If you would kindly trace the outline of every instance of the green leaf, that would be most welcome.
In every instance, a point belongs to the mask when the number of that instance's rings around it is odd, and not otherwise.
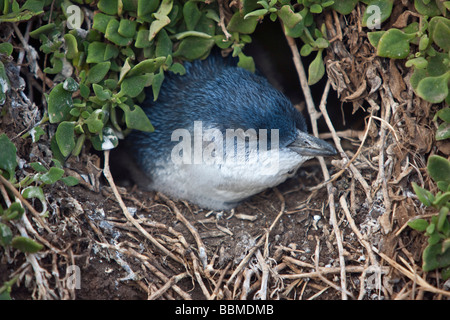
[[[446,267],[441,270],[441,276],[444,281],[448,280],[450,277],[450,267]],[[448,7],[446,8],[449,10],[450,10]],[[445,5],[445,2],[444,3]]]
[[[13,235],[11,229],[6,225],[2,223],[0,223],[0,245],[4,247],[10,244],[12,240]]]
[[[28,253],[35,253],[43,249],[44,247],[43,245],[37,242],[30,238],[21,236],[18,236],[14,237],[11,243],[12,247],[13,247],[23,252]]]
[[[93,84],[92,86],[96,97],[101,101],[111,100],[111,91],[109,90],[104,90],[103,87],[97,84]]]
[[[414,191],[421,202],[426,206],[431,206],[433,201],[434,201],[434,196],[427,190],[419,186],[414,182],[412,184]]]
[[[6,94],[10,89],[10,82],[5,69],[4,65],[0,60],[0,106],[4,104],[6,100]]]
[[[449,72],[440,76],[434,77],[427,77],[421,80],[418,85],[416,90],[418,95],[423,99],[429,102],[434,103],[439,103],[445,100],[448,95],[448,82],[450,78],[450,70]]]
[[[440,19],[435,26],[433,34],[433,39],[434,43],[435,43],[446,52],[450,52],[450,21],[449,23],[445,23],[441,20]]]
[[[439,242],[440,241],[440,237],[438,233],[436,231],[436,222],[433,221],[433,218],[432,221],[429,225],[426,230],[426,235],[429,235],[428,242],[431,246]],[[432,217],[435,218],[437,217]]]
[[[91,43],[90,43],[87,50],[87,55],[86,62],[89,63],[100,63],[105,61],[104,57],[106,48],[106,43],[96,41]]]
[[[29,10],[35,13],[38,13],[43,10],[44,5],[44,1],[38,0],[27,0],[23,5],[21,8],[21,11],[25,10]]]
[[[250,17],[259,17],[263,16],[267,13],[270,12],[268,11],[270,10],[262,8],[264,9],[259,9],[248,13],[244,16],[244,20]]]
[[[208,55],[211,49],[215,42],[214,39],[208,39],[193,37],[189,37],[182,40],[176,52],[174,52],[174,57],[184,57],[185,59],[192,60],[200,59]]]
[[[35,198],[39,199],[43,203],[45,203],[45,197],[42,188],[37,186],[31,186],[22,190],[22,194],[24,198],[28,199]]]
[[[206,17],[218,23],[220,22],[220,18],[218,12],[212,9],[206,9],[205,12],[206,12],[205,15]]]
[[[415,0],[414,3],[415,8],[421,15],[425,15],[431,17],[436,16],[442,14],[437,6],[435,1],[423,0]]]
[[[167,59],[163,56],[164,57],[158,57],[154,59],[147,59],[142,61],[135,66],[128,72],[127,77],[129,77],[137,75],[141,75],[147,73],[153,73],[158,70],[161,66],[166,60]]]
[[[258,0],[243,0],[241,1],[242,7],[242,12],[244,15],[254,10],[260,6],[258,3]]]
[[[174,63],[170,68],[169,66],[169,71],[170,71],[176,74],[183,75],[187,72],[186,71],[183,65],[179,63]]]
[[[330,7],[335,10],[341,14],[346,15],[350,13],[355,7],[358,2],[358,0],[342,0],[338,1],[334,1],[334,4]]]
[[[426,75],[433,76],[439,76],[445,74],[448,70],[448,68],[446,64],[446,60],[448,59],[448,54],[436,52],[432,54],[435,56],[432,56],[427,59],[429,62],[427,69],[428,74]]]
[[[75,136],[74,129],[76,124],[75,122],[63,121],[58,126],[55,135],[56,139],[59,149],[64,157],[66,157],[71,153],[75,146]]]
[[[79,184],[79,182],[77,178],[71,176],[67,177],[61,178],[61,181],[66,185],[70,187]]]
[[[126,78],[122,81],[120,93],[119,91],[118,95],[121,96],[126,95],[132,98],[136,97],[141,93],[144,88],[147,81],[148,77],[147,75],[141,75],[137,76],[134,76]]]
[[[184,39],[184,38],[193,36],[194,37],[198,37],[208,39],[212,38],[212,36],[210,34],[202,32],[196,31],[184,31],[186,32],[181,32],[174,35],[173,36],[175,39],[180,40]],[[241,40],[243,36],[247,36],[245,35],[241,35]]]
[[[104,78],[110,69],[111,65],[111,62],[107,61],[105,62],[99,63],[90,68],[87,74],[87,82],[92,83],[97,83],[104,79]]]
[[[442,109],[437,112],[437,116],[442,120],[446,122],[450,123],[450,107],[449,107]]]
[[[431,41],[434,42],[434,35],[437,29],[438,23],[439,25],[443,25],[447,27],[440,31],[444,31],[443,33],[437,32],[438,36],[440,37],[446,33],[445,30],[449,28],[450,28],[450,19],[440,16],[436,16],[430,19],[428,26],[428,31],[430,38]],[[442,42],[439,39],[438,42]],[[441,39],[444,40],[446,39]]]
[[[439,141],[443,140],[448,139],[450,138],[450,123],[442,123],[438,128],[436,132],[436,140]]]
[[[290,5],[284,5],[277,13],[279,18],[283,21],[284,25],[291,29],[295,27],[303,18],[300,13],[296,13],[292,10]]]
[[[69,77],[63,83],[63,88],[68,91],[73,92],[77,91],[79,89],[79,85],[78,84],[73,78]]]
[[[146,22],[149,22],[150,16],[151,13],[155,12],[155,11],[158,7],[161,1],[157,0],[138,0],[137,7],[137,14],[138,18]]]
[[[425,34],[421,36],[419,43],[419,51],[424,51],[428,48],[430,41],[430,40],[427,34]]]
[[[157,14],[162,15],[166,15],[164,16],[170,15],[168,14],[172,11],[173,5],[174,0],[162,0],[161,4],[157,12]]]
[[[16,154],[17,150],[15,146],[8,138],[5,133],[0,135],[0,169],[6,171],[9,175],[9,180],[12,181],[14,177],[15,171],[17,165]]]
[[[426,68],[428,66],[428,62],[425,58],[421,57],[417,57],[419,58],[414,58],[407,61],[405,64],[406,67],[410,67],[414,66],[415,68],[422,69]]]
[[[301,49],[300,52],[301,56],[308,56],[313,50],[312,46],[308,44],[304,44]]]
[[[62,70],[63,64],[62,59],[57,55],[59,54],[55,53],[51,56],[50,61],[53,67],[48,67],[43,70],[45,74],[46,73],[51,74],[56,74],[61,72]]]
[[[325,39],[321,37],[317,39],[314,42],[315,47],[321,49],[323,49],[328,48],[329,44],[329,42]]]
[[[322,6],[318,4],[313,4],[312,6],[311,4],[310,11],[311,12],[317,14],[321,13],[322,11]]]
[[[439,213],[437,227],[439,232],[443,232],[444,228],[444,225],[449,223],[447,219],[447,215],[448,215],[450,209],[448,207],[444,206],[440,209],[440,211]],[[447,192],[447,202],[449,198],[450,200],[450,192]]]
[[[52,184],[61,179],[64,174],[64,170],[56,167],[51,167],[47,173],[42,175],[39,179],[44,183],[47,184]]]
[[[446,158],[436,155],[431,155],[428,160],[427,169],[431,177],[435,182],[440,181],[444,181],[450,183],[450,160],[449,162]]]
[[[91,141],[94,148],[99,151],[109,150],[114,148],[118,146],[119,140],[113,129],[109,127],[104,127],[101,135],[97,135],[91,138]]]
[[[297,38],[303,35],[305,30],[305,23],[304,25],[305,19],[303,19],[300,23],[296,24],[293,28],[288,28],[290,27],[285,26],[285,34],[288,36],[295,38]]]
[[[164,71],[162,70],[160,70],[160,72],[154,76],[152,84],[152,90],[154,98],[154,101],[156,101],[158,97],[160,89],[164,79]]]
[[[392,0],[372,0],[369,4],[364,13],[362,19],[362,26],[365,27],[369,26],[370,27],[375,25],[380,24],[385,21],[389,18],[391,14],[394,1]],[[378,9],[376,12],[369,10],[371,5]],[[377,15],[379,9],[380,16]]]
[[[424,232],[427,228],[429,224],[426,219],[419,219],[412,220],[407,223],[409,227],[410,227],[415,230],[422,232]]]
[[[92,133],[98,133],[103,129],[104,123],[104,119],[105,115],[102,109],[97,109],[89,115],[89,117],[83,122],[88,125],[88,130]]]
[[[252,57],[251,56],[247,56],[243,53],[242,52],[238,54],[239,60],[239,61],[237,65],[240,67],[250,71],[253,73],[255,72],[255,63]]]
[[[426,272],[433,270],[439,267],[439,263],[436,258],[441,248],[442,247],[439,244],[435,245],[430,245],[425,248],[422,255],[423,264],[422,265],[422,269]]]
[[[9,208],[8,207],[0,218],[6,221],[12,220],[16,220],[20,219],[25,211],[25,210],[19,202],[15,202],[11,204]]]
[[[76,38],[72,34],[68,33],[64,35],[65,44],[67,49],[66,56],[69,59],[74,59],[78,54],[78,47]]]
[[[130,58],[126,58],[126,59],[121,69],[120,70],[119,81],[118,83],[120,84],[131,69],[131,65]]]
[[[32,162],[34,163],[30,163],[30,166],[36,171],[41,173],[46,172],[48,171],[46,167],[44,166],[39,162]]]
[[[0,53],[10,56],[11,55],[13,51],[13,47],[11,43],[7,42],[4,42],[0,44]]]
[[[131,44],[133,39],[130,37],[125,37],[120,34],[119,34],[118,30],[120,25],[120,22],[115,19],[111,19],[108,23],[105,34],[105,37],[109,40],[115,44],[119,46],[127,46]]]
[[[196,1],[190,0],[185,3],[183,7],[183,15],[186,26],[188,30],[195,30],[195,28],[202,14],[198,8],[197,3]]]
[[[83,132],[77,137],[76,141],[74,149],[73,149],[71,154],[74,156],[78,156],[79,155],[84,144],[86,139],[86,135],[83,130]],[[77,125],[75,129],[77,131],[78,131],[77,128],[82,128],[81,125]]]
[[[117,57],[119,53],[119,51],[118,47],[112,44],[108,43],[106,46],[104,53],[104,61],[108,61],[109,60]]]
[[[48,23],[50,24],[45,24],[40,27],[37,29],[30,32],[30,36],[35,39],[38,39],[41,34],[47,34],[54,30],[55,30],[55,24],[53,23]]]
[[[63,83],[60,83],[53,88],[48,97],[48,111],[49,119],[50,123],[57,123],[67,119],[70,117],[70,110],[73,105],[72,96],[72,92],[68,91],[63,88]]]
[[[118,33],[124,37],[129,38],[133,38],[136,33],[137,22],[126,19],[121,19],[119,24]]]
[[[386,57],[396,59],[404,59],[409,55],[410,51],[410,46],[409,41],[415,37],[414,35],[407,34],[400,30],[399,29],[391,28],[382,35],[378,43],[377,50],[377,55],[381,57]]]
[[[230,47],[233,43],[233,41],[227,40],[226,41],[226,37],[223,35],[217,35],[213,37],[214,40],[216,45],[221,49],[226,49]]]
[[[450,191],[450,183],[443,181],[439,181],[436,183],[438,188],[440,189],[438,190],[444,191],[442,192]]]
[[[109,15],[115,15],[119,12],[118,11],[119,0],[100,0],[97,5],[99,10]]]
[[[94,15],[93,20],[93,24],[92,28],[99,31],[103,33],[106,33],[106,29],[108,24],[111,19],[114,19],[114,17],[109,15],[104,14],[100,12],[98,12]]]
[[[156,17],[157,15],[157,20],[155,20],[151,23],[149,32],[149,36],[148,41],[152,41],[155,38],[159,31],[171,22],[168,16],[163,15],[159,15],[155,14]]]
[[[445,192],[442,194],[438,193],[435,198],[434,202],[433,203],[434,206],[439,208],[443,206],[449,201],[450,201],[450,192]],[[446,183],[445,181],[440,181],[438,182],[442,182]],[[449,186],[447,185],[446,185],[447,187]]]
[[[428,68],[427,69],[423,69],[415,68],[410,80],[411,85],[415,92],[417,93],[417,89],[419,82],[427,76],[427,72]]]
[[[41,136],[45,134],[44,130],[41,127],[37,126],[33,128],[29,132],[32,138],[32,142],[34,143],[38,141]]]
[[[139,30],[138,30],[135,43],[135,47],[138,48],[147,48],[152,46],[153,42],[148,40],[149,38],[149,30],[145,29],[146,30],[143,29]]]
[[[308,85],[312,85],[316,83],[322,78],[325,73],[325,69],[324,64],[322,58],[322,50],[319,50],[316,56],[316,57],[311,63],[308,70]]]
[[[216,22],[213,20],[207,17],[205,13],[202,11],[203,12],[201,17],[195,28],[198,31],[189,31],[192,32],[199,32],[199,37],[201,33],[206,34],[213,36],[216,34]]]
[[[258,18],[256,17],[249,17],[245,20],[241,15],[239,11],[237,11],[232,17],[227,27],[228,31],[233,32],[237,32],[245,34],[249,34],[253,33],[258,23]]]
[[[50,145],[51,149],[54,159],[62,163],[65,161],[65,158],[62,154],[56,141],[56,137],[54,134],[50,141]]]
[[[162,29],[158,34],[157,39],[155,53],[157,57],[167,57],[172,54],[173,46],[173,44],[171,40],[166,31],[166,30]]]
[[[147,132],[153,132],[154,129],[150,121],[144,111],[139,106],[135,105],[131,108],[125,104],[119,104],[119,107],[124,111],[127,128],[129,128]]]
[[[428,272],[438,268],[448,267],[450,264],[450,249],[443,252],[442,241],[433,245],[427,246],[423,252],[422,259],[423,257],[423,264],[422,269],[426,272]]]
[[[90,90],[88,86],[83,83],[81,83],[80,86],[80,94],[83,98],[87,99],[88,98],[90,94]]]

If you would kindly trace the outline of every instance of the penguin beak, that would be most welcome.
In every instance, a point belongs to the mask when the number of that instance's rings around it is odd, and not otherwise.
[[[336,149],[330,144],[320,139],[299,130],[297,130],[297,136],[295,141],[291,143],[288,147],[299,154],[303,156],[332,156],[337,154]]]

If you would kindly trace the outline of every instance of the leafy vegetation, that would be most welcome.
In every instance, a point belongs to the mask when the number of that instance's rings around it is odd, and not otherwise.
[[[448,218],[448,214],[450,209],[450,161],[442,157],[434,155],[429,157],[427,169],[430,175],[436,183],[437,186],[440,191],[434,195],[429,191],[413,183],[414,190],[419,199],[425,206],[435,208],[439,213],[432,217],[430,222],[424,219],[415,219],[408,223],[411,228],[425,233],[428,238],[428,245],[423,252],[423,265],[422,267],[424,271],[429,271],[442,268],[442,276],[444,280],[450,278],[450,223]]]
[[[231,17],[226,25],[221,16],[219,2],[172,0],[125,0],[75,1],[76,5],[68,0],[54,1],[51,10],[44,10],[53,2],[49,0],[27,0],[21,7],[16,0],[0,2],[3,12],[0,21],[21,21],[39,15],[43,24],[29,35],[41,41],[40,51],[47,55],[50,65],[43,70],[47,75],[63,76],[47,97],[49,123],[58,124],[53,146],[55,153],[61,155],[60,161],[71,155],[78,155],[87,139],[98,151],[116,147],[120,139],[133,129],[153,131],[152,125],[139,105],[144,99],[144,88],[151,86],[156,100],[166,72],[185,73],[182,61],[206,58],[214,46],[231,50],[234,57],[238,57],[240,67],[255,71],[254,60],[243,53],[244,46],[252,41],[251,36],[259,22],[267,16],[272,21],[280,20],[287,35],[302,40],[301,55],[307,56],[315,52],[315,57],[309,67],[309,85],[317,83],[325,74],[322,53],[329,45],[324,24],[317,26],[314,16],[332,8],[345,15],[352,11],[358,2],[354,0],[339,1],[305,0],[294,2],[287,0],[243,0],[238,10],[233,8]],[[368,32],[370,42],[375,46],[379,56],[395,59],[407,59],[406,65],[415,69],[411,81],[413,88],[420,97],[433,103],[438,103],[448,99],[448,84],[450,77],[450,65],[448,39],[450,35],[450,21],[445,16],[448,2],[415,0],[415,8],[420,15],[420,23],[414,22],[402,29],[392,28],[386,31]],[[365,0],[367,8],[362,17],[362,25],[370,27],[374,22],[374,11],[379,24],[388,19],[392,12],[393,0]],[[0,77],[6,81],[3,69],[0,64]],[[4,100],[4,90],[0,90],[0,101]],[[12,49],[6,45],[2,50],[9,53]],[[378,13],[373,10],[374,6],[379,9]]]
[[[17,167],[16,152],[16,146],[7,138],[6,134],[0,134],[0,150],[3,150],[0,154],[0,175],[8,180],[14,188],[22,190],[21,194],[24,199],[37,199],[41,202],[42,208],[41,216],[47,216],[47,201],[45,197],[43,188],[47,185],[53,184],[58,181],[62,181],[67,185],[72,186],[78,183],[77,179],[73,177],[64,177],[64,171],[59,161],[54,160],[55,166],[48,169],[38,162],[30,163],[29,166],[34,172],[27,175],[19,181],[16,181],[15,175],[15,171]],[[12,194],[7,197],[14,199],[7,201],[4,199],[8,206],[4,209],[0,202],[0,246],[4,247],[11,246],[23,252],[32,253],[42,250],[43,246],[30,238],[25,236],[14,236],[11,227],[14,227],[14,221],[20,220],[25,211],[19,198]]]
[[[31,37],[41,40],[40,51],[46,55],[51,64],[42,71],[62,81],[53,87],[47,97],[48,122],[58,125],[52,146],[60,161],[71,155],[78,155],[87,139],[98,151],[116,147],[120,139],[133,129],[151,131],[153,127],[139,105],[144,99],[144,88],[151,86],[156,100],[166,71],[181,74],[186,71],[180,61],[205,58],[215,45],[222,49],[229,49],[239,60],[239,66],[254,71],[255,67],[254,60],[243,53],[244,46],[252,40],[251,36],[260,20],[267,14],[272,21],[280,19],[288,35],[303,40],[302,54],[305,56],[316,50],[316,56],[309,68],[309,83],[314,84],[323,77],[325,70],[321,54],[329,44],[326,38],[324,26],[317,27],[313,16],[332,6],[334,1],[304,1],[299,11],[298,4],[285,0],[257,1],[244,0],[238,10],[234,9],[227,25],[222,24],[218,2],[163,0],[142,1],[137,0],[87,1],[76,1],[76,7],[68,0],[54,1],[51,10],[44,10],[53,2],[49,0],[28,0],[21,6],[14,0],[11,6],[8,1],[3,1],[3,15],[0,21],[22,21],[26,12],[28,19],[39,14],[43,25],[30,33]],[[92,17],[92,25],[85,23],[86,14]],[[72,69],[64,69],[69,63]]]

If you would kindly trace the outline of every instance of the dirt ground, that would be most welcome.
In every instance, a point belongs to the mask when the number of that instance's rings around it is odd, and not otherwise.
[[[69,188],[60,182],[45,188],[49,210],[46,222],[51,232],[45,229],[27,212],[29,231],[45,245],[44,250],[30,257],[8,249],[0,255],[0,284],[16,275],[19,279],[10,292],[13,299],[225,299],[309,299],[328,300],[351,299],[375,300],[382,299],[449,299],[450,282],[441,281],[439,272],[423,273],[421,257],[427,238],[405,225],[413,217],[434,213],[421,206],[410,185],[414,181],[433,191],[434,186],[425,169],[427,157],[432,154],[450,155],[450,142],[434,142],[435,123],[432,119],[438,107],[417,99],[407,81],[411,71],[401,64],[377,57],[359,23],[361,10],[355,10],[345,18],[323,14],[332,45],[324,57],[331,90],[335,90],[340,101],[326,104],[338,133],[324,134],[323,138],[339,140],[340,154],[326,162],[332,182],[324,184],[324,175],[316,159],[309,161],[297,175],[283,184],[253,197],[232,211],[210,212],[181,201],[173,201],[160,194],[139,191],[114,165],[114,152],[107,163],[111,165],[114,185],[101,171],[107,172],[104,155],[84,148],[80,157],[68,159],[65,173],[80,178],[81,185]],[[56,128],[47,124],[43,127],[47,133],[35,145],[20,136],[36,124],[42,114],[42,106],[25,102],[17,91],[11,99],[17,102],[0,119],[0,133],[5,132],[18,148],[18,157],[26,164],[37,160],[50,166],[49,137]],[[314,98],[318,107],[327,78]],[[402,10],[393,13],[387,25],[393,25]],[[26,165],[19,170],[19,178],[31,172]],[[36,200],[30,204],[39,211],[43,206]]]
[[[276,268],[291,259],[315,266],[316,256],[319,251],[318,263],[319,267],[332,269],[330,276],[331,281],[337,281],[339,274],[335,243],[326,210],[328,196],[323,188],[312,193],[306,189],[318,184],[321,180],[316,160],[305,165],[307,169],[278,187],[255,196],[237,207],[234,211],[215,212],[204,210],[184,202],[175,202],[176,206],[197,231],[206,248],[208,260],[215,259],[214,272],[235,268],[270,226],[284,208],[283,213],[269,236],[267,246],[261,245],[261,252],[266,247],[269,251],[271,267]],[[186,271],[186,265],[172,261],[134,229],[124,216],[120,207],[103,179],[99,176],[102,192],[94,192],[82,186],[67,188],[61,184],[50,192],[59,206],[58,215],[52,218],[59,221],[54,237],[59,247],[72,246],[72,258],[81,271],[81,288],[75,290],[76,299],[144,299],[148,297],[147,289],[160,284],[161,280],[145,268],[141,259],[136,258],[139,254],[147,256],[157,270],[169,278]],[[184,238],[190,246],[189,250],[196,251],[194,238],[183,224],[178,221],[170,207],[156,193],[123,189],[122,197],[131,212],[137,211],[135,216],[152,236],[165,240],[169,228],[173,228],[172,233]],[[307,299],[319,293],[318,299],[339,299],[339,293],[324,285],[313,275],[287,284],[280,280],[272,298]],[[341,222],[345,245],[347,266],[360,266],[366,258],[349,226]],[[177,285],[193,299],[206,299],[200,287],[185,276]],[[374,231],[379,229],[377,212],[370,213],[362,207],[355,218],[358,224],[365,224]],[[28,299],[30,292],[23,289],[13,291],[13,299]],[[357,290],[360,285],[359,274],[349,275],[350,286]],[[113,250],[115,246],[132,248],[135,257]],[[374,288],[367,291],[368,299],[379,299],[381,293]],[[250,269],[258,267],[258,261],[254,257],[249,261]],[[48,253],[42,260],[44,265],[53,263]],[[287,266],[283,265],[278,271],[283,274]],[[256,285],[253,290],[249,289],[249,294],[255,293]],[[256,271],[251,282],[258,278]],[[59,271],[64,275],[64,267]],[[151,226],[157,223],[160,228]],[[289,265],[296,271],[295,265]],[[290,285],[289,293],[285,292]]]
[[[200,209],[185,202],[173,202],[154,192],[142,192],[132,187],[119,187],[126,206],[147,232],[183,260],[175,261],[162,252],[128,221],[106,181],[96,168],[104,160],[95,155],[88,155],[81,161],[69,161],[68,166],[71,170],[82,172],[92,167],[91,175],[100,190],[89,190],[89,185],[68,188],[61,183],[51,186],[49,202],[56,209],[48,219],[52,230],[51,243],[64,252],[60,255],[49,250],[39,255],[42,269],[58,271],[60,285],[53,283],[50,274],[44,273],[48,281],[45,288],[26,289],[26,276],[12,292],[13,299],[41,298],[43,294],[79,299],[147,299],[169,280],[177,289],[167,289],[160,298],[167,299],[206,299],[205,294],[195,276],[189,275],[195,267],[193,263],[199,255],[198,243],[187,226],[176,217],[173,209],[178,210],[196,230],[205,248],[208,266],[200,277],[208,293],[215,292],[218,298],[253,299],[261,282],[261,263],[253,255],[234,281],[227,284],[227,280],[253,247],[257,246],[259,254],[269,257],[265,261],[270,270],[269,299],[340,299],[340,270],[335,237],[327,208],[329,204],[326,188],[310,191],[311,187],[317,186],[322,180],[317,161],[312,159],[299,174],[278,187],[255,196],[237,207],[234,211],[214,212]],[[368,267],[368,256],[344,215],[340,213],[338,221],[342,236],[347,274],[347,290],[355,295],[363,290],[365,299],[379,299],[390,298],[406,286],[405,278],[388,267],[382,267],[376,272]],[[356,191],[354,201],[359,204],[353,221],[372,245],[388,251],[390,243],[401,241],[382,234],[379,219],[383,209],[366,205],[364,193]],[[401,245],[409,252],[414,252],[414,263],[419,263],[424,239],[415,231],[405,230],[402,238],[409,242]],[[68,281],[67,266],[75,265],[80,268],[81,287],[70,291],[64,284]],[[336,197],[348,194],[354,183],[349,179],[341,179],[336,185]],[[16,264],[8,265],[2,275],[21,269],[23,259],[18,259]],[[268,239],[259,243],[273,223]]]

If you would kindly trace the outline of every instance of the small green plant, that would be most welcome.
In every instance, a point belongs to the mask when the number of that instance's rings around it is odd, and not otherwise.
[[[35,172],[27,175],[18,182],[15,177],[15,173],[17,165],[16,154],[16,147],[8,138],[5,133],[0,136],[0,174],[3,178],[8,180],[14,188],[22,190],[21,193],[25,199],[37,198],[41,203],[43,208],[40,215],[44,217],[47,213],[47,204],[43,188],[60,180],[70,186],[77,184],[78,180],[73,177],[63,177],[64,171],[58,161],[54,159],[56,166],[48,169],[39,162],[30,163],[29,165]],[[3,195],[0,200],[0,246],[4,247],[11,246],[23,252],[32,253],[42,250],[43,246],[30,238],[23,236],[13,236],[12,228],[15,222],[20,220],[25,211],[18,199],[4,199]],[[6,208],[2,207],[6,204]]]
[[[252,41],[251,35],[264,16],[268,15],[272,21],[280,19],[287,35],[303,39],[302,56],[317,50],[316,57],[309,67],[309,84],[317,83],[323,76],[325,71],[321,52],[330,45],[325,35],[325,26],[317,27],[313,16],[334,5],[334,1],[310,0],[293,3],[289,0],[242,0],[239,6],[233,6],[231,20],[221,21],[218,1],[168,0],[121,0],[77,1],[78,13],[85,17],[81,7],[89,11],[94,10],[93,23],[84,29],[71,28],[73,4],[67,0],[58,0],[53,3],[53,10],[44,11],[41,17],[43,25],[30,33],[30,37],[41,40],[40,50],[47,55],[50,65],[43,71],[61,81],[47,95],[48,122],[58,124],[51,148],[61,161],[71,155],[78,156],[85,141],[90,141],[96,150],[112,149],[118,145],[120,139],[133,129],[151,132],[154,128],[139,105],[145,97],[144,88],[151,87],[156,100],[166,72],[181,74],[186,73],[181,61],[207,58],[214,46],[232,51],[232,57],[237,57],[239,66],[254,72],[255,66],[252,57],[246,56],[243,51],[244,46]],[[51,1],[27,0],[24,5],[32,1],[35,13],[42,11]],[[74,68],[69,75],[63,67],[68,64]]]
[[[434,119],[436,121],[439,119],[443,121],[439,126],[436,132],[436,140],[442,140],[449,139],[450,137],[450,108],[448,107],[438,111],[435,116]]]
[[[450,103],[449,88],[450,82],[450,58],[449,54],[450,48],[450,20],[446,18],[450,6],[450,2],[446,2],[434,0],[415,0],[414,5],[417,12],[421,15],[419,22],[413,22],[402,29],[392,28],[385,31],[376,31],[368,33],[369,42],[376,48],[378,56],[394,59],[407,59],[405,65],[414,69],[411,79],[411,85],[418,96],[427,101],[433,103],[440,103],[445,100],[447,104]],[[391,2],[391,9],[393,1],[370,1],[373,2]],[[416,49],[411,50],[412,46]]]
[[[450,161],[437,155],[432,155],[428,161],[427,170],[440,191],[435,195],[414,183],[412,185],[415,192],[420,201],[426,206],[432,207],[438,211],[437,215],[432,217],[430,221],[421,218],[410,221],[408,225],[412,228],[418,231],[423,232],[428,236],[428,245],[423,252],[422,258],[423,262],[422,268],[425,272],[437,269],[442,269],[441,275],[444,280],[450,278],[450,223],[448,218],[448,214],[450,210]]]
[[[11,279],[11,280],[4,282],[4,283],[0,288],[0,300],[11,300],[11,298],[10,293],[13,285],[14,285],[18,278],[18,276],[16,276]]]

